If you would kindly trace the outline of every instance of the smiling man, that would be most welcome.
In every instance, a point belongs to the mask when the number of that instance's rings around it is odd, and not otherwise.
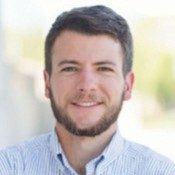
[[[51,105],[56,121],[55,131],[35,138],[4,150],[0,151],[0,175],[85,175],[167,175],[175,175],[175,166],[173,162],[146,147],[126,140],[121,136],[117,126],[117,120],[124,101],[130,99],[134,78],[134,74],[132,71],[132,58],[133,54],[132,37],[127,23],[124,18],[117,14],[109,8],[102,6],[94,6],[77,8],[62,14],[58,17],[52,26],[47,36],[45,44],[45,68],[44,72],[45,86],[45,96],[50,99]]]

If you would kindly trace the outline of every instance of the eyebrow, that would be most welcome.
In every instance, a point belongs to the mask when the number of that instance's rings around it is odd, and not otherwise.
[[[71,64],[78,65],[79,63],[77,61],[73,60],[62,60],[64,61],[60,61],[58,64],[58,66],[61,66],[65,64]]]
[[[63,60],[59,62],[58,65],[59,66],[63,66],[61,65],[68,64],[79,65],[80,63],[74,60]],[[108,61],[99,61],[94,63],[94,65],[98,66],[101,65],[111,65],[116,66],[116,63],[115,63],[111,61],[107,60]]]
[[[108,61],[100,61],[93,64],[96,65],[111,65],[116,66],[116,64],[114,62],[110,61],[106,60]]]

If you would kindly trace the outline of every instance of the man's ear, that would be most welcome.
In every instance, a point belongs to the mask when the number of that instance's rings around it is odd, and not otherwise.
[[[132,90],[134,82],[134,77],[135,77],[133,72],[132,71],[128,73],[125,77],[124,93],[124,100],[129,100],[131,98]]]
[[[44,70],[43,73],[44,77],[45,89],[45,96],[48,98],[50,98],[50,76],[46,70]]]

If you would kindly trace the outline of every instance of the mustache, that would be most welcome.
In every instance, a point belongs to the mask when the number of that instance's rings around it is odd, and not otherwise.
[[[87,101],[100,102],[104,102],[107,100],[102,96],[100,95],[95,92],[86,93],[82,92],[78,92],[72,96],[70,100],[73,102],[78,102]]]

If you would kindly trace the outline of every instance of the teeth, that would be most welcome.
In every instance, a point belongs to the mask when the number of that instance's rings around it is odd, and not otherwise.
[[[85,107],[88,107],[96,105],[98,103],[92,102],[84,102],[80,103],[76,103],[77,105]]]

